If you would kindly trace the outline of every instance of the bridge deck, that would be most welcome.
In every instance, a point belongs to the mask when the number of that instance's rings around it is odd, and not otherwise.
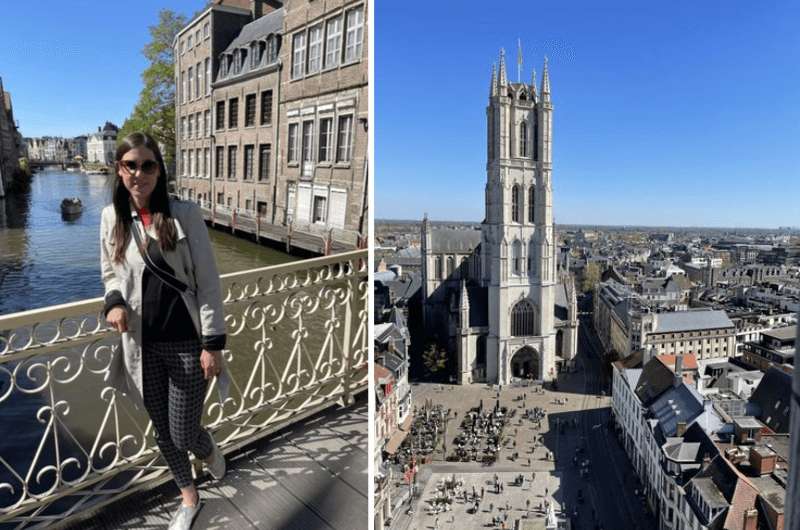
[[[228,457],[228,473],[220,483],[207,480],[199,482],[200,495],[204,504],[192,528],[232,530],[297,528],[357,530],[368,526],[368,502],[367,402],[363,397],[352,407],[330,409],[292,426],[272,437],[255,443]],[[177,488],[172,481],[152,491],[139,493],[108,507],[92,519],[72,526],[71,530],[130,529],[147,529],[166,528],[173,512],[180,502]]]

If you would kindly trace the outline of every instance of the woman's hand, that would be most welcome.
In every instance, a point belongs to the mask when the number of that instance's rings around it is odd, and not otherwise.
[[[204,374],[204,378],[207,380],[214,376],[219,375],[222,369],[221,350],[213,350],[211,351],[203,349],[201,353],[200,360],[201,366]]]
[[[127,322],[127,309],[123,306],[116,306],[107,312],[106,319],[107,323],[113,328],[120,333],[128,331]]]

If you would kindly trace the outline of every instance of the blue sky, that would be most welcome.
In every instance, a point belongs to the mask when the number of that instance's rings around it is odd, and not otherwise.
[[[800,8],[787,2],[768,6],[745,1],[685,1],[650,3],[644,9],[641,2],[477,2],[457,0],[426,3],[424,9],[397,2],[378,2],[375,14],[375,218],[419,219],[426,211],[433,220],[482,220],[485,173],[485,113],[491,69],[501,47],[506,49],[509,79],[516,81],[516,38],[522,39],[524,62],[523,80],[529,80],[532,66],[540,73],[544,55],[549,56],[554,114],[554,214],[557,223],[764,227],[800,226],[800,35],[797,31]]]
[[[205,0],[184,0],[169,2],[150,0],[139,0],[135,3],[77,0],[66,2],[4,2],[2,8],[3,29],[0,33],[0,71],[5,89],[11,93],[15,116],[25,137],[46,135],[73,136],[93,131],[108,120],[121,126],[135,104],[142,86],[140,75],[147,65],[141,51],[149,39],[148,27],[157,23],[159,9],[166,8],[189,17],[205,5]]]

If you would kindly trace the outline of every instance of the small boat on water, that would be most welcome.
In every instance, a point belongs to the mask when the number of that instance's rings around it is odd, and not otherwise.
[[[82,211],[82,203],[80,199],[76,197],[72,197],[63,199],[61,203],[61,211],[63,215],[79,215]]]

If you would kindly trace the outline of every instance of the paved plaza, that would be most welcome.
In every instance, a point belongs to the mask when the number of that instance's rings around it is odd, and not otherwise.
[[[515,485],[515,480],[521,473],[509,471],[495,472],[490,470],[485,472],[433,473],[427,479],[410,527],[416,529],[457,529],[462,530],[494,527],[493,519],[505,522],[507,528],[514,528],[515,520],[543,519],[545,512],[545,502],[554,502],[559,509],[561,504],[554,499],[552,493],[559,488],[561,474],[540,472],[536,474],[536,479],[532,481],[530,472],[523,472],[524,482],[520,485]],[[452,510],[435,514],[429,508],[429,501],[438,496],[437,490],[446,480],[450,480],[453,475],[462,485],[460,491],[466,492],[469,500],[465,502],[462,496],[455,498],[451,505]],[[482,489],[484,494],[478,510],[474,513],[473,490],[480,499]],[[503,485],[502,493],[495,493],[494,484],[495,475]]]

